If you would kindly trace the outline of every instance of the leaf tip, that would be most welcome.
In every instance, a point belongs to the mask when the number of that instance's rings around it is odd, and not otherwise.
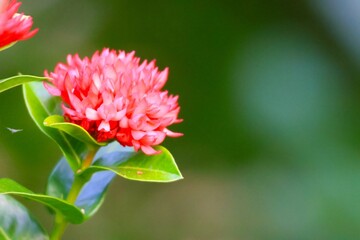
[[[175,181],[179,181],[184,179],[184,178],[180,172],[179,175],[175,180]]]

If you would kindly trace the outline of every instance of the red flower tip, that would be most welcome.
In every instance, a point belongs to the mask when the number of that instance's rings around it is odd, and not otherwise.
[[[38,31],[38,29],[31,30],[33,23],[32,17],[25,15],[22,13],[17,13],[21,3],[14,0],[0,0],[0,49],[5,48],[15,43],[15,42],[28,39],[35,35]]]
[[[178,96],[169,95],[167,91],[161,91],[167,80],[168,74],[168,67],[161,71],[155,65],[155,61],[149,62],[145,60],[141,64],[139,58],[135,57],[135,52],[114,51],[106,48],[101,52],[97,52],[90,58],[81,58],[76,54],[67,56],[67,63],[59,63],[51,73],[45,72],[45,76],[49,78],[52,84],[44,84],[49,93],[55,96],[61,96],[63,103],[62,107],[64,111],[65,119],[81,126],[100,142],[116,140],[123,146],[133,146],[136,151],[140,149],[146,154],[150,155],[160,153],[152,147],[163,142],[166,136],[173,137],[179,137],[183,134],[172,132],[166,128],[175,123],[182,122],[178,117],[180,109],[177,102]]]

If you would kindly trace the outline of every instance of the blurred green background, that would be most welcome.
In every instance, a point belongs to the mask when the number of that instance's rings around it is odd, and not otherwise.
[[[319,0],[297,1],[273,0],[234,0],[212,1],[186,0],[171,1],[77,0],[24,0],[21,10],[34,17],[35,26],[41,30],[33,39],[18,44],[0,54],[0,79],[19,73],[41,75],[45,69],[52,70],[57,62],[64,61],[67,54],[79,53],[83,58],[104,47],[134,51],[143,59],[155,59],[161,68],[170,66],[170,75],[166,88],[172,93],[180,95],[181,115],[184,122],[170,129],[186,133],[183,138],[167,139],[164,144],[174,155],[186,179],[172,184],[157,184],[133,182],[118,178],[112,185],[105,203],[93,219],[80,226],[71,226],[64,239],[177,239],[182,240],[285,239],[359,239],[360,233],[360,69],[360,2],[355,0]],[[38,130],[26,111],[20,87],[0,94],[0,176],[13,178],[36,192],[42,192],[49,173],[60,157],[60,150]],[[52,224],[47,212],[42,206],[24,201],[49,229]],[[24,131],[14,134],[10,133],[5,127],[20,128]]]

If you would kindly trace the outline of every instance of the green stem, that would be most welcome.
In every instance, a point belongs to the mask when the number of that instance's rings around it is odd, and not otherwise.
[[[89,150],[89,152],[82,162],[81,170],[84,170],[90,166],[91,166],[93,159],[98,149],[99,148],[93,148]]]
[[[57,213],[55,219],[55,226],[53,231],[50,237],[51,240],[60,240],[68,225],[67,221],[66,221],[62,215]]]
[[[81,190],[84,185],[89,179],[87,179],[81,176],[82,175],[75,174],[74,179],[74,181],[66,199],[70,204],[74,204]],[[69,224],[62,214],[58,213],[56,213],[54,230],[53,231],[50,237],[51,240],[61,240],[62,236],[64,233],[66,229]],[[91,149],[88,154],[84,159],[81,168],[78,170],[82,171],[90,166],[97,150],[98,149]]]
[[[61,213],[56,213],[55,222],[55,226],[50,238],[52,240],[60,240],[62,236],[68,225],[68,222]],[[77,197],[86,181],[85,179],[79,176],[75,175],[74,181],[72,186],[69,192],[67,199],[66,199],[69,203],[74,204],[77,198]]]

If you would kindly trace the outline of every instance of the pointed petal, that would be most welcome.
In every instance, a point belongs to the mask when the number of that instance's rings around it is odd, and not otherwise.
[[[96,110],[89,108],[87,108],[86,111],[86,117],[90,120],[98,120],[100,119],[98,114]]]
[[[161,153],[161,151],[157,151],[153,148],[150,146],[141,146],[141,150],[147,155],[153,155]]]
[[[120,120],[119,126],[122,128],[128,128],[129,124],[128,123],[128,119],[126,116],[124,117]]]
[[[131,133],[132,137],[136,140],[140,140],[142,138],[146,135],[146,132],[140,131],[133,131],[135,130],[131,131]]]
[[[159,75],[157,81],[156,88],[159,90],[164,86],[167,80],[169,71],[168,67],[164,69]]]
[[[44,86],[48,91],[51,95],[57,96],[61,96],[61,91],[57,88],[45,82],[43,84]]]
[[[166,128],[163,130],[165,132],[167,136],[174,137],[180,137],[184,135],[185,134],[181,133],[173,132],[169,130]]]
[[[111,131],[110,130],[110,124],[108,122],[102,121],[98,128],[99,131],[103,130],[107,132]]]

